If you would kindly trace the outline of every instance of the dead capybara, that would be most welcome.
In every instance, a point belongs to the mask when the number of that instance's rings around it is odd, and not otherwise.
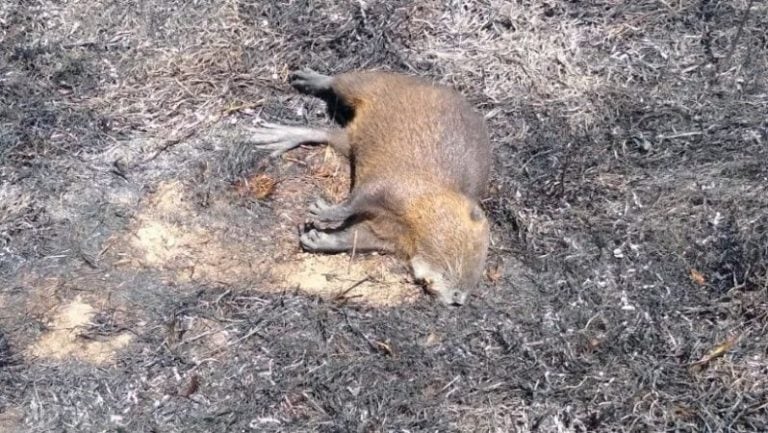
[[[489,245],[489,222],[479,202],[486,194],[490,168],[490,144],[484,119],[456,90],[405,74],[372,71],[352,72],[329,76],[308,70],[292,74],[291,85],[299,91],[323,99],[339,125],[335,128],[323,129],[267,124],[257,130],[249,141],[272,151],[273,157],[303,144],[327,144],[347,158],[351,163],[352,185],[348,198],[338,204],[330,204],[320,198],[308,210],[314,226],[300,234],[300,243],[305,250],[325,253],[378,251],[397,254],[410,263],[414,277],[445,304],[458,305],[465,303],[468,293],[481,282]]]

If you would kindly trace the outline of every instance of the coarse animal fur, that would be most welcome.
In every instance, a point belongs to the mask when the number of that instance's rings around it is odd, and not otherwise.
[[[329,77],[310,70],[293,73],[291,84],[299,91],[325,100],[330,113],[340,126],[329,129],[321,129],[269,124],[255,131],[250,141],[272,151],[272,156],[277,156],[302,144],[327,144],[350,160],[352,175],[352,186],[349,196],[339,204],[330,204],[320,199],[308,209],[314,226],[300,234],[300,243],[305,250],[324,253],[377,251],[397,254],[410,263],[415,278],[425,283],[426,288],[446,304],[462,305],[470,292],[481,282],[489,245],[489,222],[479,203],[486,196],[490,167],[490,144],[484,120],[456,90],[400,73],[368,71],[351,72]]]

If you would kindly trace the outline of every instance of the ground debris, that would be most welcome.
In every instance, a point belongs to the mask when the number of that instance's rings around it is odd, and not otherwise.
[[[0,3],[0,431],[316,432],[359,431],[530,432],[762,432],[768,424],[768,213],[768,94],[765,2],[686,0],[667,2],[469,0],[462,2],[357,1],[353,0],[68,2],[37,0]],[[486,115],[493,138],[495,162],[490,196],[482,203],[493,221],[493,242],[484,286],[459,310],[433,304],[392,256],[305,255],[298,247],[296,228],[305,222],[306,206],[319,196],[338,202],[350,189],[347,162],[324,147],[303,147],[273,160],[246,142],[249,129],[263,121],[328,127],[328,116],[321,102],[297,94],[286,83],[290,72],[306,66],[328,74],[364,67],[412,72],[457,87]]]

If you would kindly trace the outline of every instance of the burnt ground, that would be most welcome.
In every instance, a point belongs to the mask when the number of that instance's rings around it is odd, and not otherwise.
[[[756,432],[768,429],[768,107],[768,4],[758,0],[521,1],[469,0],[465,2],[349,1],[23,1],[0,3],[0,432],[394,431],[551,432]],[[295,237],[306,207],[319,193],[338,200],[347,188],[344,164],[325,148],[299,149],[272,163],[246,142],[249,128],[261,120],[320,125],[328,122],[321,102],[295,94],[285,82],[289,71],[308,66],[328,74],[366,67],[415,73],[457,87],[488,117],[495,154],[493,197],[484,204],[494,222],[492,250],[484,285],[463,309],[440,308],[412,284],[404,267],[386,256],[314,256],[301,253]]]

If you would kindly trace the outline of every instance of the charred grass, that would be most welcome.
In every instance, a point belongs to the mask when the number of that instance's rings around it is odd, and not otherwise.
[[[764,431],[768,423],[768,92],[768,10],[764,1],[465,1],[115,1],[4,1],[0,6],[0,431],[458,431],[529,432]],[[495,151],[493,193],[485,205],[495,225],[487,282],[466,308],[446,311],[416,291],[402,268],[385,258],[337,257],[321,263],[299,252],[294,239],[306,205],[317,194],[338,199],[347,181],[343,166],[321,149],[303,149],[274,162],[244,143],[249,127],[259,120],[319,124],[327,121],[320,102],[296,95],[285,83],[289,71],[308,66],[327,73],[363,68],[386,68],[425,76],[460,88],[488,118]]]

